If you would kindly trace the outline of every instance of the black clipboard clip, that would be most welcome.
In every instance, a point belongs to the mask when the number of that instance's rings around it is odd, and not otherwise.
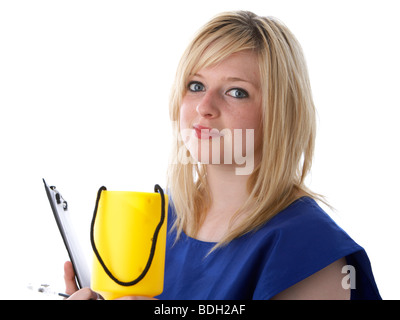
[[[70,215],[68,209],[68,203],[62,196],[55,186],[48,186],[43,178],[43,180],[46,192],[58,227],[75,272],[77,284],[79,288],[90,287],[90,273],[81,247],[76,236],[70,220]]]

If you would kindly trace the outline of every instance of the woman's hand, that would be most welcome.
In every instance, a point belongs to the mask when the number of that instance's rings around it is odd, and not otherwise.
[[[117,300],[158,300],[158,299],[150,297],[144,296],[125,296],[120,298],[114,299]]]
[[[75,275],[71,261],[67,261],[64,265],[64,279],[66,288],[65,292],[71,296],[67,300],[103,300],[103,297],[89,288],[84,288],[79,290],[76,284],[75,279]],[[143,296],[124,296],[115,300],[158,300],[150,297]]]
[[[71,295],[78,291],[78,287],[75,281],[75,275],[73,267],[71,262],[70,261],[66,261],[64,265],[64,279],[66,288],[65,293],[69,295]]]
[[[83,288],[77,291],[68,298],[66,299],[69,300],[103,300],[103,298],[97,293],[93,291],[89,288]]]
[[[70,261],[66,261],[64,265],[64,279],[66,288],[65,292],[71,296],[67,299],[70,300],[99,300],[103,298],[97,293],[93,291],[89,288],[83,288],[79,290],[75,281],[75,275],[72,264]]]

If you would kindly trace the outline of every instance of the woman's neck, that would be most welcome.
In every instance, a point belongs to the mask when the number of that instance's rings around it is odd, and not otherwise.
[[[196,236],[199,240],[208,241],[219,241],[228,229],[233,216],[243,205],[248,198],[247,183],[249,176],[241,175],[236,175],[235,170],[227,166],[211,165],[207,165],[207,181],[211,196],[212,202],[210,207],[203,217],[203,222]]]
[[[207,168],[207,181],[212,197],[212,206],[216,209],[234,208],[239,209],[247,199],[248,195],[247,187],[247,183],[249,176],[235,174],[235,170],[231,170],[231,168],[226,168],[225,166],[209,165]]]

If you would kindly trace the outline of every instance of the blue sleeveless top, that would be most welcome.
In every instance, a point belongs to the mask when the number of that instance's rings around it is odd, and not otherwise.
[[[215,299],[246,300],[254,299],[259,300],[270,299],[280,292],[315,273],[342,257],[346,257],[347,264],[353,266],[355,271],[355,289],[352,283],[351,299],[381,299],[378,289],[375,282],[368,257],[363,248],[356,243],[309,197],[301,197],[275,216],[259,229],[235,239],[228,244],[207,255],[215,243],[196,240],[183,233],[174,245],[176,231],[168,232],[165,268],[164,292],[156,298],[163,299],[189,299],[210,300]],[[168,229],[170,231],[175,215],[173,206],[169,206]]]

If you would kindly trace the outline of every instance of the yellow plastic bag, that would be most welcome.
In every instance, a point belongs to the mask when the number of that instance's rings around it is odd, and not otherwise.
[[[166,238],[166,231],[168,203],[168,199],[161,188],[156,184],[154,193],[115,191],[107,191],[105,187],[101,187],[98,193],[91,228],[91,242],[94,253],[91,283],[91,288],[102,295],[107,300],[129,295],[140,295],[152,297],[161,294],[163,290]]]

